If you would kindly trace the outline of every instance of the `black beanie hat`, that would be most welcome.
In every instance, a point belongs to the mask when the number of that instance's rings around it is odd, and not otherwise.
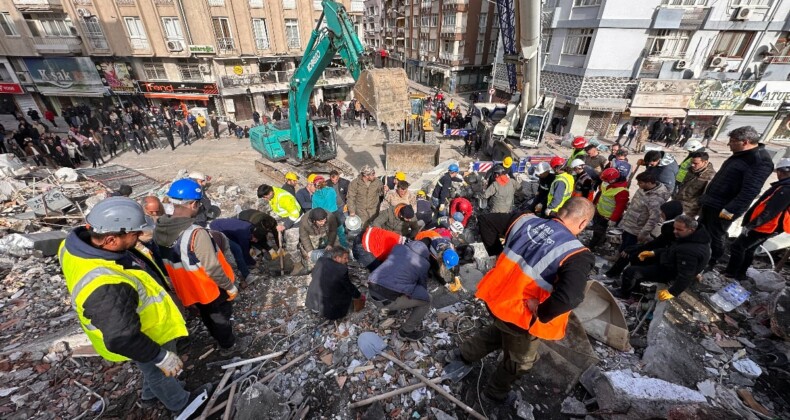
[[[400,211],[399,216],[403,219],[407,219],[405,220],[412,219],[415,215],[414,208],[410,205],[406,205],[401,208]]]
[[[666,202],[660,206],[660,210],[663,212],[666,217],[666,220],[672,220],[683,213],[683,209],[682,205],[680,201],[673,200]]]
[[[310,217],[309,215],[310,220],[315,221],[325,220],[327,217],[327,211],[322,208],[315,208],[310,211]]]

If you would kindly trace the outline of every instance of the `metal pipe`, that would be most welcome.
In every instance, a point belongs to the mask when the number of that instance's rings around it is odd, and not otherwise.
[[[190,31],[186,13],[183,5],[182,0],[176,0],[177,5],[180,13],[184,22],[184,28],[188,43],[188,44],[192,44],[193,43],[191,33]]]

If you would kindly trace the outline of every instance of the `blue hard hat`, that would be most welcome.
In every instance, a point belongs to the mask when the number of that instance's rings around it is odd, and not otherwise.
[[[451,172],[459,172],[459,166],[456,164],[454,163],[449,165],[448,170]]]
[[[168,191],[167,196],[174,199],[181,200],[200,200],[203,195],[202,187],[193,179],[185,178],[174,181],[171,185]]]
[[[442,258],[444,264],[446,268],[451,269],[456,266],[459,262],[459,256],[456,251],[452,249],[448,249],[443,253]]]
[[[453,219],[459,222],[463,222],[464,218],[464,217],[463,213],[459,212],[455,212],[453,215]]]

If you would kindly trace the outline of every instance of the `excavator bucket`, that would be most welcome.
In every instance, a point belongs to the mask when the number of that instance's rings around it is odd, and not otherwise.
[[[597,281],[590,280],[587,284],[584,301],[573,311],[579,319],[588,335],[601,342],[621,351],[626,351],[630,349],[628,327],[622,311],[616,301],[607,288]]]
[[[408,89],[408,79],[404,69],[400,68],[365,69],[361,72],[354,89],[355,98],[371,113],[377,122],[386,124],[389,130],[398,130],[403,128],[404,122],[411,114],[411,106]]]
[[[543,380],[555,387],[569,392],[576,384],[584,371],[599,362],[597,355],[592,347],[579,318],[572,311],[570,315],[565,337],[561,340],[542,340],[538,350],[541,362],[541,369],[533,369],[532,372]]]

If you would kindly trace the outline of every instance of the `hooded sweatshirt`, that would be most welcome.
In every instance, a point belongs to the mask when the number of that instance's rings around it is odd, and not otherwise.
[[[679,165],[673,156],[667,153],[663,152],[663,156],[656,167],[648,167],[646,170],[647,173],[652,173],[656,177],[657,181],[665,185],[670,193],[674,190],[677,175],[679,171]]]
[[[233,286],[231,281],[225,273],[222,266],[219,261],[216,246],[206,228],[201,228],[196,231],[194,238],[194,252],[199,262],[206,272],[217,285],[220,289],[230,290]],[[194,224],[195,219],[183,217],[174,217],[170,215],[164,215],[158,219],[154,234],[154,240],[159,247],[170,249],[185,230]]]

